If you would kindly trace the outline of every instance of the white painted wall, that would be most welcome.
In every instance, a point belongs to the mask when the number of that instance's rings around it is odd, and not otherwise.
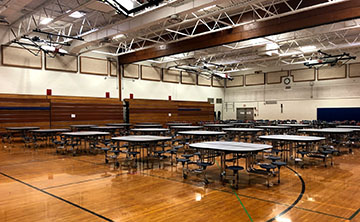
[[[214,98],[216,101],[216,98],[224,98],[224,88],[192,85],[181,84],[144,80],[138,79],[122,78],[122,98],[125,99],[130,97],[130,93],[133,94],[135,99],[158,99],[167,100],[169,95],[174,100],[197,101],[207,101],[208,98]],[[215,111],[222,111],[222,104],[215,104]]]
[[[36,69],[23,68],[4,66],[0,64],[0,93],[21,94],[46,95],[46,89],[52,89],[52,95],[71,96],[105,97],[105,92],[110,92],[110,98],[119,98],[118,83],[117,77],[109,77],[76,73],[56,71],[49,71],[44,68],[42,70]],[[45,64],[43,57],[43,64]]]
[[[348,78],[346,79],[315,81],[312,88],[309,82],[297,83],[290,83],[291,90],[285,90],[285,84],[228,88],[226,89],[225,96],[226,107],[224,113],[224,119],[236,119],[236,108],[247,107],[252,107],[256,108],[256,119],[294,119],[301,120],[305,119],[310,120],[317,118],[317,108],[326,107],[360,107],[360,78]],[[272,101],[277,101],[277,104],[269,105],[265,105],[265,101]],[[281,109],[280,104],[283,104],[283,113],[281,113]]]

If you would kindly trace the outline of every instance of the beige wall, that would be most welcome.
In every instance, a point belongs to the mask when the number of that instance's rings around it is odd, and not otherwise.
[[[224,119],[236,119],[236,108],[247,107],[255,107],[257,115],[255,119],[295,119],[300,120],[307,119],[311,120],[317,118],[317,108],[324,107],[360,107],[360,78],[347,78],[345,79],[314,81],[311,87],[310,82],[294,83],[290,83],[291,89],[286,89],[283,83],[279,84],[258,86],[227,88],[225,94],[225,103]],[[265,101],[277,101],[277,104],[265,104]],[[283,113],[281,113],[281,104],[283,104]]]

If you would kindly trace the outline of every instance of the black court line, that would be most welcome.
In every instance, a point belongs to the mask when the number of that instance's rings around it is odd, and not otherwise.
[[[360,207],[356,212],[353,212],[355,213],[351,215],[348,220],[352,220],[356,215],[357,217],[357,213],[358,215],[360,211]]]
[[[288,207],[293,206],[288,204],[270,200],[263,199],[238,193],[238,197],[239,196],[251,199],[258,200],[264,202],[272,203],[273,204],[280,205]],[[294,208],[306,211],[313,213],[319,214],[336,218],[340,219],[349,220],[348,218],[343,217],[336,215],[326,213],[309,209],[295,206],[291,207]],[[157,178],[171,181],[189,185],[196,186],[196,185],[190,182],[186,181],[180,181],[172,178],[162,177],[164,176],[153,175],[145,173],[139,173],[142,175],[153,177]],[[208,186],[208,189],[221,192],[226,193],[233,195],[233,192],[220,189],[216,188],[209,188]]]
[[[60,197],[46,191],[36,187],[32,185],[20,180],[8,175],[4,173],[0,172],[0,174],[8,178],[18,182],[31,188],[36,190],[53,197],[55,198],[71,205],[87,212],[104,220],[107,221],[113,222],[114,221],[104,216],[92,211],[74,203]]]
[[[276,216],[268,220],[267,221],[267,222],[271,222],[275,220],[279,217],[285,214],[297,205],[298,203],[302,198],[306,188],[305,183],[305,182],[299,173],[298,173],[294,170],[288,166],[286,166],[288,169],[295,173],[300,180],[302,185],[302,188],[300,193],[297,199],[286,209]]]
[[[100,180],[108,178],[110,178],[114,175],[109,175],[111,176],[104,177],[94,178],[80,181],[64,184],[58,185],[42,188],[42,190],[46,190],[51,189],[58,188],[66,186],[78,184],[94,181]],[[125,174],[123,173],[121,174],[117,174],[120,175]]]

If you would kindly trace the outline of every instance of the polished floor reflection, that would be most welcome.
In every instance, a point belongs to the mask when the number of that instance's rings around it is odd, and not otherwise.
[[[152,169],[141,166],[136,170],[130,170],[126,167],[114,168],[113,164],[105,164],[103,155],[86,155],[76,156],[56,154],[54,148],[40,148],[36,149],[24,148],[21,144],[9,146],[0,145],[0,221],[208,221],[279,221],[283,222],[308,221],[360,221],[359,209],[360,205],[360,159],[360,153],[356,148],[353,153],[335,157],[335,166],[325,168],[322,163],[315,163],[303,169],[293,165],[281,170],[281,184],[278,185],[275,177],[273,186],[267,188],[264,177],[241,173],[239,189],[235,191],[229,184],[222,184],[219,180],[219,170],[215,164],[207,171],[211,183],[205,188],[202,178],[192,175],[184,181],[180,164],[172,167],[167,161],[159,166],[156,162]]]

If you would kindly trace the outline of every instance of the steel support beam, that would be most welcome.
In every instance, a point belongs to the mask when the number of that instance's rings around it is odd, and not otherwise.
[[[145,49],[129,53],[119,56],[119,63],[123,64],[161,57],[179,53],[212,47],[250,39],[260,37],[294,31],[317,26],[356,18],[360,18],[360,1],[353,0],[349,1],[341,2],[337,4],[329,5],[322,8],[317,8],[311,9],[294,14],[278,18],[265,20],[260,22],[255,22],[224,30],[172,43],[152,46]]]

